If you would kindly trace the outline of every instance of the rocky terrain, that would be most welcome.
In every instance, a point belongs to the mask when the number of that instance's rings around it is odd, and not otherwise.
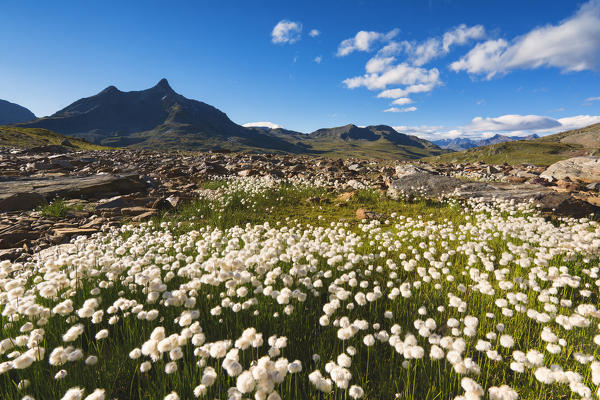
[[[482,163],[464,164],[437,164],[334,159],[289,155],[222,153],[162,153],[142,150],[98,151],[85,150],[73,151],[63,146],[51,145],[28,149],[0,148],[0,258],[16,259],[49,246],[65,242],[74,236],[93,233],[107,226],[117,225],[124,221],[141,221],[161,212],[172,210],[179,204],[206,195],[205,182],[224,176],[270,176],[276,179],[310,182],[348,192],[369,188],[385,191],[389,196],[440,198],[450,196],[466,199],[474,197],[485,199],[496,198],[519,202],[534,201],[538,207],[550,214],[581,217],[597,211],[599,206],[600,172],[589,165],[598,165],[598,159],[592,157],[575,159],[545,168],[532,165],[490,165]],[[44,210],[44,205],[55,203],[57,199],[65,204],[55,215]]]

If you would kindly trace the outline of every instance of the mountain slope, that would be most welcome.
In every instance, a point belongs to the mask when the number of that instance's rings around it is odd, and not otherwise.
[[[0,126],[0,147],[11,147],[28,148],[51,145],[63,145],[68,148],[73,149],[81,149],[92,150],[109,149],[106,147],[92,144],[76,138],[68,137],[44,129],[36,128],[26,128],[11,126]]]
[[[486,146],[478,147],[463,151],[446,154],[427,159],[434,162],[473,162],[480,161],[497,164],[505,163],[512,164],[531,163],[539,165],[548,165],[560,160],[583,155],[600,155],[600,124],[595,124],[582,128],[563,132],[531,140],[510,141]]]
[[[5,100],[0,100],[0,125],[6,125],[30,121],[36,118],[32,112],[26,108],[17,104],[12,103]]]
[[[66,135],[83,138],[93,143],[110,146],[176,150],[220,150],[331,155],[345,157],[357,156],[379,158],[417,158],[429,155],[442,154],[442,150],[428,141],[399,133],[389,126],[380,125],[361,128],[354,125],[319,130],[308,135],[280,128],[258,127],[243,127],[230,120],[227,115],[211,105],[178,95],[164,78],[152,88],[140,91],[122,92],[112,85],[94,96],[81,99],[52,115],[19,125],[19,127],[48,129]]]
[[[376,154],[378,158],[394,158],[415,159],[427,156],[442,154],[446,152],[431,142],[414,136],[400,133],[391,127],[384,125],[378,125],[362,127],[351,124],[339,127],[320,129],[308,135],[308,140],[314,149],[338,156],[343,156],[346,152],[362,157]]]

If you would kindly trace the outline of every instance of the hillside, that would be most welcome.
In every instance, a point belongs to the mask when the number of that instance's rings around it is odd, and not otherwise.
[[[438,162],[449,162],[460,163],[482,161],[488,163],[499,164],[503,163],[514,164],[529,163],[539,165],[548,165],[560,160],[582,155],[600,155],[600,124],[595,124],[582,128],[563,132],[531,140],[525,140],[506,142],[480,147],[473,148],[468,150],[426,158],[427,161]]]
[[[399,133],[389,126],[379,125],[361,128],[351,124],[341,127],[321,129],[309,134],[300,133],[280,128],[246,127],[236,124],[224,113],[211,105],[184,97],[173,90],[166,79],[162,79],[158,84],[147,90],[123,92],[112,85],[93,96],[81,99],[52,115],[17,125],[24,128],[43,128],[69,136],[81,138],[98,145],[147,149],[203,151],[218,150],[321,155],[338,157],[393,158],[413,159],[428,156],[442,154],[443,150],[428,141]]]
[[[88,150],[103,149],[107,149],[106,147],[93,144],[87,142],[76,138],[68,137],[53,132],[45,129],[35,128],[26,128],[11,126],[0,126],[0,147],[16,147],[27,148],[50,145],[57,145],[66,144],[65,141],[68,141],[69,147],[76,149],[84,149]]]
[[[9,102],[5,100],[0,100],[0,125],[6,125],[30,121],[37,117],[28,109],[20,105]]]
[[[427,156],[443,154],[445,151],[429,141],[413,136],[400,133],[388,126],[382,125],[360,127],[350,124],[341,127],[320,129],[308,135],[308,141],[315,150],[328,154],[342,157],[347,154],[352,154],[357,157],[372,157],[376,154],[378,158],[387,159],[396,158],[415,159]]]

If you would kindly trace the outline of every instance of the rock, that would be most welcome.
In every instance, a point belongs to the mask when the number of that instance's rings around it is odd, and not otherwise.
[[[0,183],[0,204],[14,195],[14,193],[26,192],[42,198],[51,199],[58,197],[66,198],[87,197],[92,197],[115,192],[122,194],[130,193],[144,190],[147,186],[134,175],[120,175],[99,174],[90,176],[67,176],[36,178],[17,178]]]
[[[121,196],[116,196],[105,200],[101,200],[99,204],[94,208],[97,210],[99,210],[111,208],[121,208],[125,206],[125,199]]]
[[[98,228],[88,228],[76,227],[70,228],[72,227],[68,227],[66,228],[60,228],[54,229],[54,235],[59,236],[65,236],[86,235],[98,232]]]
[[[73,209],[70,209],[66,211],[65,216],[67,218],[80,218],[78,219],[86,218],[90,215],[89,211]]]
[[[140,215],[145,213],[149,213],[156,214],[158,210],[144,207],[130,207],[126,208],[121,208],[121,213],[126,216],[135,216]]]
[[[138,215],[132,218],[133,221],[138,222],[148,219],[155,215],[156,215],[156,210],[152,210]]]
[[[556,182],[556,186],[561,189],[568,191],[575,191],[579,190],[579,185],[575,184],[569,180],[565,180],[561,179]]]
[[[61,141],[60,146],[71,147],[73,147],[73,144],[67,139],[65,139]]]
[[[29,240],[36,239],[40,234],[19,226],[3,231],[0,235],[0,249],[3,249],[20,246],[24,242]]]
[[[10,248],[8,249],[0,249],[0,261],[5,260],[13,261],[15,260],[22,254],[23,250],[22,248]]]
[[[181,202],[181,198],[177,196],[170,196],[165,199],[171,204],[172,208],[176,208],[179,203]]]
[[[108,221],[106,220],[108,219],[101,217],[96,217],[94,218],[88,222],[80,226],[84,229],[91,228],[98,228]]]
[[[48,153],[59,154],[68,153],[72,151],[72,150],[60,145],[45,145],[43,146],[39,146],[30,148],[26,150],[26,153],[34,154],[41,153]]]
[[[600,182],[600,157],[586,156],[582,156],[560,161],[549,166],[540,176],[541,177],[553,181],[568,178],[573,181],[579,181],[587,183],[594,182]]]
[[[354,179],[352,179],[346,182],[346,184],[347,187],[357,190],[366,189],[368,186],[364,184],[364,183]]]
[[[376,212],[371,211],[361,208],[360,208],[356,210],[356,218],[360,220],[365,220],[363,219],[371,220],[375,219],[378,220],[382,220],[386,218],[384,215]]]
[[[411,196],[422,196],[439,199],[448,196],[465,200],[475,198],[488,202],[497,200],[520,203],[526,203],[532,200],[542,211],[553,212],[560,215],[580,217],[599,212],[598,208],[582,200],[573,198],[569,193],[558,193],[551,189],[540,186],[521,183],[502,183],[468,182],[455,178],[425,173],[417,173],[392,181],[387,193],[393,197],[397,197],[403,194]]]
[[[163,197],[158,199],[152,204],[151,208],[156,210],[165,211],[169,211],[173,209],[174,208],[172,204],[168,199]]]
[[[522,183],[527,181],[528,180],[526,177],[512,176],[506,176],[504,179],[504,181],[508,182],[517,183]]]
[[[401,177],[422,173],[427,173],[427,171],[412,164],[402,164],[395,167],[395,173],[397,178],[403,178]]]
[[[356,192],[344,192],[337,197],[337,200],[343,202],[347,202],[354,196]]]
[[[246,177],[254,175],[256,175],[256,173],[254,170],[250,169],[246,169],[239,171],[237,174],[242,177]]]
[[[0,211],[4,212],[9,211],[29,210],[46,203],[44,196],[38,193],[32,192],[16,192],[12,193],[5,193],[4,197],[0,192]],[[0,183],[1,186],[4,183]]]
[[[600,191],[600,182],[595,182],[587,185],[586,188],[589,190],[596,191]]]

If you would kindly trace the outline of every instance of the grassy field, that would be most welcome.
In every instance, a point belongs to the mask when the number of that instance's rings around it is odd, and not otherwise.
[[[590,398],[600,385],[598,287],[599,223],[586,220],[546,220],[525,207],[417,200],[394,201],[372,190],[357,191],[346,201],[333,189],[254,178],[207,182],[201,199],[145,223],[124,226],[74,242],[74,251],[26,264],[0,263],[0,386],[6,399],[165,399],[217,398],[296,399],[479,399],[541,399]],[[356,220],[356,208],[364,208],[380,214],[380,220]]]
[[[45,129],[31,128],[24,128],[9,126],[0,126],[0,146],[5,147],[33,147],[49,145],[60,145],[65,139],[69,141],[73,148],[88,150],[104,150],[109,148],[97,145],[78,139],[61,135]]]

